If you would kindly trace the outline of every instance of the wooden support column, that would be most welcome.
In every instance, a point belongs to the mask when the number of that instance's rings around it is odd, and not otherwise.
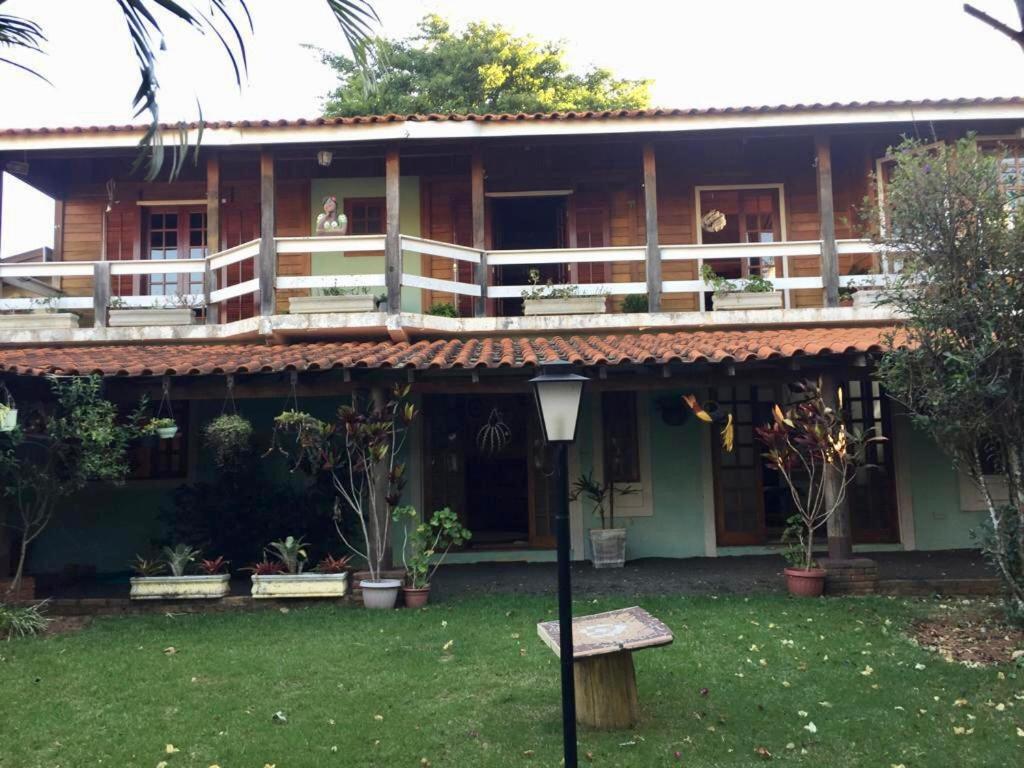
[[[206,160],[206,254],[211,255],[220,250],[220,157],[212,153]],[[207,268],[203,285],[203,290],[206,300],[206,324],[216,323],[220,321],[220,308],[210,304],[210,292],[216,288],[216,273],[212,272]]]
[[[265,150],[260,153],[261,238],[257,264],[257,273],[259,281],[260,315],[269,316],[275,313],[275,287],[277,267],[277,258],[275,236],[275,179],[274,156],[271,151]]]
[[[838,307],[839,272],[835,230],[835,222],[832,179],[832,168],[830,138],[824,134],[815,134],[815,160],[817,180],[818,205],[820,218],[821,256],[821,264],[824,287],[825,307]]]
[[[399,151],[396,145],[386,149],[385,162],[386,229],[385,238],[385,278],[387,290],[387,298],[389,313],[396,314],[401,311],[401,286],[403,267],[403,258],[400,239],[400,174]]]
[[[473,149],[471,159],[471,199],[473,242],[473,248],[482,252],[481,261],[476,265],[475,279],[481,290],[481,296],[474,301],[474,316],[479,317],[486,316],[486,306],[488,282],[488,268],[486,262],[486,253],[483,253],[486,247],[485,226],[485,172],[483,161],[482,149],[478,146]]]
[[[852,536],[848,500],[844,502],[829,519],[827,523],[827,531],[829,559],[838,561],[847,560],[852,556]],[[839,383],[836,373],[824,372],[820,376],[822,396],[826,404],[834,409],[838,407],[837,391]],[[831,480],[825,485],[825,505],[830,506],[841,490],[839,478],[833,473],[825,476]]]
[[[110,299],[111,278],[110,273],[110,262],[102,261],[94,264],[93,271],[93,293],[94,327],[106,327],[108,323],[108,311]]]
[[[611,730],[622,730],[631,728],[636,724],[639,714],[638,696],[632,652],[627,650],[621,652],[576,659],[574,666],[575,696],[577,719],[580,724],[596,729]]]
[[[646,277],[648,297],[648,311],[657,313],[661,308],[662,279],[661,256],[658,235],[658,218],[655,150],[651,142],[643,145],[643,166],[646,236]]]

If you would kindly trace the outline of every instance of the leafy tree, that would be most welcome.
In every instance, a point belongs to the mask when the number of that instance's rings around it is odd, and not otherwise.
[[[501,25],[476,22],[457,32],[439,15],[428,15],[419,23],[419,34],[400,40],[377,38],[368,44],[368,65],[365,69],[351,56],[323,52],[323,60],[338,73],[339,86],[327,96],[323,110],[327,116],[346,116],[367,114],[462,113],[503,113],[646,108],[650,104],[649,80],[616,79],[609,70],[595,67],[580,75],[569,71],[561,44],[516,36]]]
[[[1000,176],[999,158],[967,138],[949,146],[928,149],[909,142],[894,152],[895,170],[886,188],[885,232],[877,241],[904,270],[883,292],[883,300],[905,318],[877,372],[888,393],[904,405],[914,423],[931,435],[977,485],[986,501],[989,533],[981,541],[1005,586],[1009,616],[1024,619],[1024,321],[1024,207],[1005,184],[1018,182]]]
[[[18,428],[11,432],[0,434],[0,497],[4,505],[0,523],[15,529],[19,535],[19,556],[11,591],[16,593],[20,586],[29,546],[47,527],[60,500],[79,492],[91,481],[122,482],[129,471],[127,448],[130,441],[141,434],[143,404],[126,423],[119,418],[116,406],[102,397],[99,376],[49,379],[56,401],[53,413],[45,417],[37,431],[27,433]]]
[[[253,30],[253,23],[248,0],[208,0],[204,3],[187,0],[113,0],[122,14],[139,69],[139,86],[134,95],[132,105],[138,115],[148,113],[150,119],[147,132],[140,141],[139,165],[146,164],[148,181],[156,178],[164,165],[165,155],[160,127],[158,98],[160,85],[157,76],[157,49],[164,45],[162,24],[172,20],[199,34],[216,40],[226,53],[236,81],[240,84],[247,65],[246,45],[243,29]],[[327,3],[345,38],[357,67],[365,62],[364,48],[379,20],[369,0],[320,0]],[[0,13],[0,52],[15,50],[41,52],[46,41],[45,31],[33,20]],[[173,149],[170,173],[172,179],[179,172],[188,154],[187,133],[183,122],[180,126],[180,141]],[[37,70],[1,55],[0,61],[42,77]],[[0,0],[1,7],[7,0]]]

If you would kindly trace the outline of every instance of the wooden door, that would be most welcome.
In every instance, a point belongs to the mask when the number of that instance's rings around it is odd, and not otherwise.
[[[610,246],[610,207],[607,194],[603,190],[599,192],[590,192],[581,190],[571,202],[574,223],[575,247],[582,248],[598,248]],[[610,267],[609,263],[580,263],[575,266],[577,280],[581,283],[601,283],[610,282]]]
[[[192,207],[176,206],[164,208],[149,208],[145,216],[146,228],[143,252],[143,258],[154,260],[183,259],[203,259],[207,254],[207,227],[205,207]],[[169,273],[154,273],[146,276],[143,286],[143,292],[150,295],[172,297],[177,295],[200,294],[204,292],[204,273],[201,267],[197,272],[183,274]]]
[[[865,377],[848,381],[844,386],[844,418],[848,428],[854,431],[888,439],[882,442],[867,446],[866,467],[860,468],[847,490],[847,495],[853,539],[859,543],[899,542],[897,494],[892,448],[890,401],[877,382]]]

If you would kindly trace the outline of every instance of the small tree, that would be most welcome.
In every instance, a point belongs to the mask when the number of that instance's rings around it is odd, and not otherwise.
[[[354,394],[352,404],[339,407],[334,422],[323,422],[306,413],[288,411],[275,418],[275,439],[271,451],[277,449],[291,458],[293,470],[300,469],[312,474],[327,473],[336,494],[334,509],[335,528],[344,545],[366,561],[372,580],[378,580],[382,569],[390,565],[390,528],[392,512],[399,502],[405,482],[405,463],[400,460],[409,426],[416,416],[416,409],[408,400],[409,386],[396,386],[388,393],[376,387],[369,396]],[[363,538],[362,547],[347,536],[342,523],[345,514],[354,515]],[[281,446],[280,434],[288,434],[294,437],[289,446]]]
[[[904,317],[900,332],[893,335],[877,375],[889,394],[904,406],[914,424],[928,434],[976,484],[987,503],[988,531],[981,542],[1004,584],[1009,615],[1024,621],[1024,321],[1024,203],[1014,191],[1022,180],[1002,174],[998,154],[985,152],[970,137],[950,146],[924,149],[909,141],[892,153],[896,167],[886,187],[885,231],[878,211],[869,205],[866,213],[875,219],[876,241],[905,269],[883,291],[882,300]]]
[[[839,409],[834,409],[825,402],[820,383],[799,385],[806,393],[806,398],[783,411],[777,403],[772,410],[773,420],[767,425],[755,429],[756,436],[766,449],[764,456],[767,466],[779,472],[788,487],[796,513],[791,520],[790,535],[794,535],[799,543],[799,559],[791,564],[809,570],[814,566],[813,547],[815,534],[845,502],[847,488],[854,478],[856,468],[861,462],[862,450],[867,443],[884,439],[879,437],[865,438],[847,431],[842,418],[841,389],[839,393]]]
[[[120,421],[115,405],[101,397],[101,380],[96,376],[67,378],[50,377],[50,383],[56,402],[53,414],[45,418],[38,432],[27,433],[20,429],[0,434],[0,490],[13,514],[13,519],[2,518],[0,522],[16,530],[19,536],[18,560],[10,591],[14,594],[20,587],[30,544],[40,536],[48,525],[59,502],[81,490],[91,481],[123,482],[129,468],[126,453],[130,440],[139,435],[144,403],[127,422]]]

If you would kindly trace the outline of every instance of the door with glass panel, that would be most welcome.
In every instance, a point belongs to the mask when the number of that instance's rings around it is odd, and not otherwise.
[[[144,257],[155,261],[181,259],[203,259],[207,254],[207,226],[205,209],[184,207],[152,209],[148,212],[146,220],[147,236]],[[184,273],[154,273],[146,277],[144,293],[153,296],[164,296],[173,301],[189,295],[202,295],[204,291],[204,272],[200,266],[196,272]]]

